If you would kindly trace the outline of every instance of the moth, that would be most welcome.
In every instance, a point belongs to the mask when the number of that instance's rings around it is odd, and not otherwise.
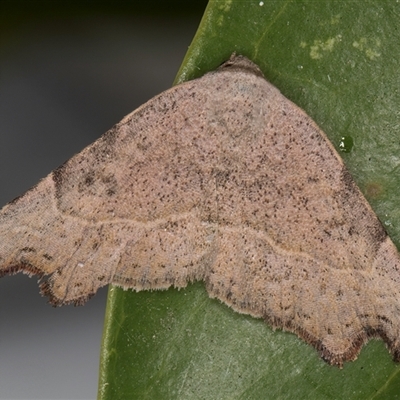
[[[130,114],[97,140],[51,173],[26,193],[7,204],[0,212],[0,275],[22,272],[39,276],[41,293],[49,297],[52,305],[83,304],[101,287],[110,283],[132,290],[182,288],[192,281],[204,281],[208,293],[239,312],[263,319],[272,326],[292,332],[311,344],[328,363],[339,366],[356,358],[363,344],[373,337],[382,338],[396,361],[400,361],[400,260],[397,250],[326,136],[306,113],[286,98],[266,80],[258,67],[245,57],[234,55],[215,71],[161,93]]]

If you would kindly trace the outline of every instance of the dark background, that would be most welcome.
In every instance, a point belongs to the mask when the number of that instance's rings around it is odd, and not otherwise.
[[[90,1],[13,1],[0,1],[0,206],[21,194],[56,167],[97,138],[126,115],[148,99],[171,86],[181,62],[197,28],[206,5],[206,1],[147,1],[140,2]],[[96,399],[100,348],[107,289],[103,289],[83,307],[52,308],[39,294],[35,278],[18,275],[0,279],[0,399]]]

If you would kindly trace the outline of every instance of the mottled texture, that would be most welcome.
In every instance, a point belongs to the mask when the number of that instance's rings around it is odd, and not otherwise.
[[[273,326],[293,332],[313,345],[326,361],[341,366],[344,361],[355,359],[364,343],[371,337],[382,337],[396,360],[400,360],[400,260],[396,249],[325,135],[307,115],[264,79],[259,69],[245,57],[233,57],[215,72],[162,93],[129,115],[98,140],[61,166],[24,195],[5,206],[0,213],[0,274],[23,272],[42,276],[41,290],[55,306],[69,303],[82,304],[102,286],[111,283],[134,290],[185,287],[189,281],[204,280],[209,293],[239,312],[263,318]]]

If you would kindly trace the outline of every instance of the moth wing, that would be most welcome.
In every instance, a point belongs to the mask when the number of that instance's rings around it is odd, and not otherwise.
[[[215,232],[215,185],[210,174],[212,167],[200,159],[200,154],[193,145],[193,137],[198,133],[192,125],[193,121],[187,122],[187,116],[196,114],[197,122],[203,122],[198,115],[199,106],[208,102],[196,88],[202,84],[197,80],[172,89],[151,100],[128,116],[99,139],[53,172],[25,194],[5,206],[0,212],[0,274],[23,272],[30,275],[36,274],[42,277],[41,290],[54,305],[73,303],[82,304],[102,286],[112,282],[125,288],[150,289],[185,286],[189,281],[203,278],[205,267],[212,257]],[[191,93],[197,96],[191,103]]]

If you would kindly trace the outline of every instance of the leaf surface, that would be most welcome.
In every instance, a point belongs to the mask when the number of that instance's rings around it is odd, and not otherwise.
[[[177,83],[198,77],[215,68],[234,52],[247,56],[260,66],[268,80],[278,87],[283,94],[305,110],[325,132],[342,156],[358,184],[397,246],[400,242],[400,208],[398,202],[400,192],[399,87],[398,61],[400,57],[399,4],[389,1],[276,1],[211,0],[176,79]],[[183,290],[137,293],[110,287],[100,365],[99,398],[103,400],[132,398],[149,399],[208,399],[212,398],[227,399],[396,399],[400,398],[400,364],[394,364],[382,341],[369,341],[355,362],[346,363],[342,370],[328,365],[320,359],[315,350],[292,334],[272,330],[262,321],[236,313],[218,301],[209,299],[202,283],[196,283]]]

